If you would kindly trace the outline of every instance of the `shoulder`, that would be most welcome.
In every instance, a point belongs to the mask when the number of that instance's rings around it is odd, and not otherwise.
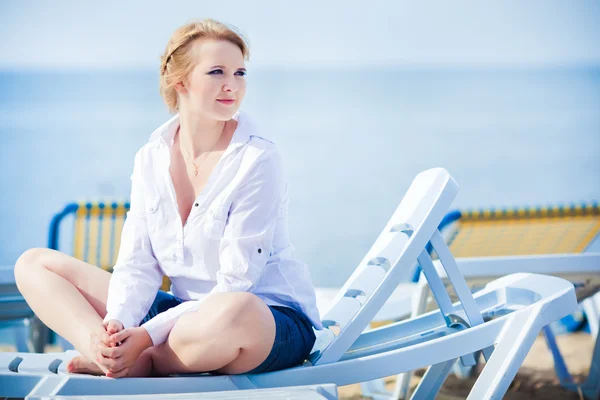
[[[252,136],[246,145],[246,149],[243,162],[246,166],[247,172],[253,171],[259,175],[275,176],[283,174],[284,168],[283,158],[279,150],[275,144],[267,139],[257,136]]]
[[[253,181],[257,180],[264,183],[269,182],[278,182],[285,178],[285,172],[283,159],[276,145],[269,141],[258,136],[254,136],[246,143],[238,170],[244,178],[242,180],[249,184]]]
[[[240,113],[238,124],[240,124],[239,128],[244,130],[244,134],[247,140],[244,146],[244,158],[249,158],[253,159],[253,163],[264,164],[282,164],[282,158],[276,143],[265,135],[258,127],[254,120],[247,113]]]
[[[156,148],[153,143],[147,143],[137,150],[134,159],[134,166],[140,168],[144,168],[151,164],[154,157],[153,154]]]
[[[147,163],[152,161],[152,159],[161,146],[166,146],[165,138],[167,138],[172,135],[179,122],[179,115],[177,114],[166,121],[152,132],[147,142],[140,148],[138,150],[135,157],[136,162]]]
[[[166,135],[173,134],[174,131],[179,124],[179,113],[170,118],[161,125],[154,130],[151,135],[148,141],[148,144],[152,145],[158,145]]]

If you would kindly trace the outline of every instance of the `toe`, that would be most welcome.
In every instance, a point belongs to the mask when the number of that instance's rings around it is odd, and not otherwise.
[[[70,360],[67,365],[67,371],[70,372],[79,372],[79,371],[82,367],[82,361],[85,359],[81,356],[77,356]]]
[[[77,356],[70,361],[67,365],[67,370],[71,373],[94,374],[102,374],[101,370],[96,364],[82,356]]]

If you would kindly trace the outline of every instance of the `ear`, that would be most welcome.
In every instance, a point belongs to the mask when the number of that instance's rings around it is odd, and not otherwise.
[[[174,87],[177,92],[183,93],[187,92],[186,86],[184,82],[177,82]]]

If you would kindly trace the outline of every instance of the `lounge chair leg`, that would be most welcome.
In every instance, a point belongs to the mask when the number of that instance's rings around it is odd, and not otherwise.
[[[461,363],[456,363],[453,368],[453,372],[454,374],[458,379],[465,380],[471,377],[473,373],[474,368],[476,364],[472,366],[466,366]]]
[[[502,333],[493,353],[487,362],[482,372],[475,383],[467,399],[473,400],[492,399],[501,399],[508,389],[518,370],[535,341],[537,336],[541,329],[537,325],[536,320],[537,315],[531,312],[527,313],[519,314],[514,315],[510,322],[505,325]]]
[[[364,382],[360,383],[362,394],[361,396],[370,397],[374,400],[390,400],[391,393],[385,388],[385,384],[383,379],[377,379],[372,381]]]
[[[600,344],[598,340],[600,333],[600,292],[592,297],[588,298],[581,303],[582,307],[586,314],[590,328],[590,332],[595,341],[595,344],[588,377],[584,383],[580,385],[572,383],[572,380],[564,381],[560,375],[561,385],[566,388],[573,391],[582,393],[586,399],[600,399]],[[558,363],[555,357],[555,365],[558,369]]]
[[[32,351],[38,353],[43,353],[45,349],[45,346],[48,342],[49,334],[49,330],[37,316],[34,316],[30,321],[30,339]]]
[[[600,398],[600,344],[598,340],[600,333],[600,326],[596,332],[596,340],[592,359],[591,363],[588,377],[585,384],[582,386],[582,390],[585,396],[590,399],[596,399]]]
[[[429,286],[425,278],[422,274],[418,284],[418,290],[413,293],[411,318],[414,318],[425,313],[430,293]],[[393,399],[403,400],[408,398],[408,392],[413,373],[412,371],[396,375],[397,376],[395,387],[392,398]]]
[[[13,327],[15,346],[18,352],[29,352],[28,344],[28,340],[27,340],[29,328],[29,319],[25,319],[20,321],[20,325]]]
[[[581,305],[586,315],[588,322],[591,334],[596,341],[597,337],[597,333],[599,329],[600,317],[600,293],[598,293],[593,296],[586,299],[581,302]]]
[[[570,374],[561,353],[557,345],[555,336],[549,325],[543,328],[544,336],[546,340],[547,345],[550,350],[554,360],[554,367],[557,375],[560,381],[561,385],[563,385],[574,382]]]
[[[408,398],[408,392],[410,387],[410,383],[412,376],[412,371],[406,373],[398,374],[393,395],[392,394],[392,399],[397,400],[403,400]]]
[[[430,366],[412,395],[410,400],[432,399],[436,397],[441,387],[452,369],[453,365],[456,363],[456,359],[452,359],[447,361]]]
[[[581,391],[585,398],[591,400],[595,400],[600,398],[600,343],[596,340],[588,377],[584,383],[580,385],[569,383],[563,384],[561,381],[561,385],[570,390],[577,392]],[[596,333],[600,335],[600,332]]]

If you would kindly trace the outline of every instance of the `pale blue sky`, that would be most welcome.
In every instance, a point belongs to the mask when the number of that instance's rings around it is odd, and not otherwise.
[[[521,1],[517,0],[486,2],[474,0],[452,1],[278,1],[274,0],[256,1],[105,1],[101,2],[7,0],[0,2],[0,68],[155,68],[169,36],[176,27],[193,18],[211,17],[236,25],[250,36],[253,66],[366,65],[449,66],[520,66],[600,64],[600,1]]]

